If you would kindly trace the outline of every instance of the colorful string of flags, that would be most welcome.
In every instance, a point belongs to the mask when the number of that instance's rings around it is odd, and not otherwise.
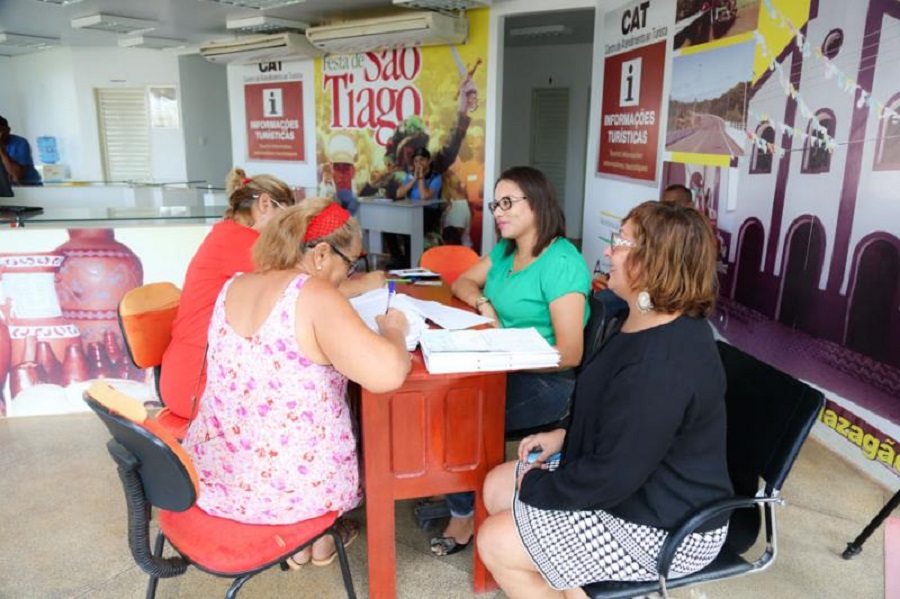
[[[806,58],[814,56],[824,64],[824,80],[834,80],[838,88],[854,98],[857,109],[865,106],[871,109],[879,119],[892,118],[900,118],[900,114],[857,83],[855,79],[847,75],[831,60],[826,56],[820,46],[813,46],[807,37],[789,19],[776,9],[771,0],[764,0],[764,5],[770,19],[779,27],[790,32],[801,55]],[[836,149],[837,143],[819,122],[799,91],[794,87],[780,62],[773,56],[768,69],[777,73],[779,82],[787,95],[795,101],[802,116],[812,121],[814,144],[823,145],[830,153]],[[764,57],[769,57],[771,54],[762,35],[757,31],[755,35]],[[781,123],[778,128],[791,131],[792,136],[797,137],[799,133],[804,141],[811,136],[795,128],[791,128]]]

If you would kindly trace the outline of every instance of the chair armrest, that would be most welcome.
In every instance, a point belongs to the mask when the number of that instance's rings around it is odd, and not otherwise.
[[[752,508],[765,503],[774,503],[783,504],[784,500],[779,497],[745,497],[734,497],[717,501],[700,508],[693,513],[672,532],[668,536],[658,556],[658,571],[662,580],[668,578],[670,566],[679,547],[686,537],[694,532],[704,523],[720,514],[738,509]]]

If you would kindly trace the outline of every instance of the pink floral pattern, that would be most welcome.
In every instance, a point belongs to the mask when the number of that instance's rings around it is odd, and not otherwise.
[[[200,490],[198,505],[209,514],[248,523],[285,524],[313,518],[330,511],[346,512],[359,504],[361,496],[355,439],[345,395],[347,379],[332,367],[313,363],[303,355],[294,337],[296,298],[308,276],[302,274],[290,283],[260,329],[248,339],[237,334],[226,321],[224,299],[232,281],[228,281],[218,296],[210,325],[207,370],[208,381],[196,419],[191,424],[183,444],[197,468]]]

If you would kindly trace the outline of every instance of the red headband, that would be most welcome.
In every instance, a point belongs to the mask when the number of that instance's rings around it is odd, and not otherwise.
[[[325,237],[344,225],[350,217],[350,213],[335,202],[333,202],[310,220],[304,239],[307,242]]]
[[[249,183],[253,181],[254,180],[250,177],[246,177],[242,179],[241,184],[242,186],[246,186]]]

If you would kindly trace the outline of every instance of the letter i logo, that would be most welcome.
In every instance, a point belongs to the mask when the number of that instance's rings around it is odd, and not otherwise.
[[[623,62],[622,67],[620,81],[620,100],[619,105],[623,107],[630,106],[637,106],[640,101],[641,73],[642,63],[642,58],[636,58],[629,61]]]
[[[263,105],[264,117],[283,117],[284,113],[282,93],[282,89],[278,88],[262,89],[263,97]]]

